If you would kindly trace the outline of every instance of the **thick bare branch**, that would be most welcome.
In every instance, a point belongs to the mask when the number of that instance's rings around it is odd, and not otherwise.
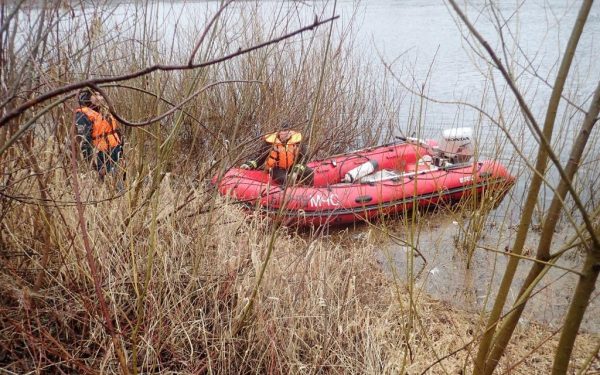
[[[176,105],[159,116],[140,122],[130,122],[119,115],[113,105],[105,91],[96,85],[92,85],[93,88],[102,94],[105,99],[111,113],[121,124],[131,127],[138,127],[150,125],[170,115],[178,110],[187,103],[206,90],[220,84],[237,83],[262,83],[262,81],[248,80],[230,80],[217,82],[206,85],[193,93]]]
[[[22,114],[29,109],[37,105],[62,94],[86,87],[91,87],[107,83],[121,82],[144,76],[156,71],[178,71],[202,68],[217,64],[265,47],[269,45],[275,44],[307,31],[310,31],[326,23],[336,20],[340,16],[335,16],[321,21],[317,20],[312,24],[298,29],[294,31],[273,39],[243,49],[239,49],[235,52],[201,63],[191,65],[172,65],[158,64],[138,70],[134,72],[118,76],[98,78],[80,81],[65,85],[45,93],[27,101],[4,115],[0,119],[0,128],[6,125],[8,122]]]
[[[547,164],[546,157],[551,159],[562,179],[567,182],[568,189],[586,225],[586,229],[590,232],[594,246],[600,247],[600,241],[594,232],[592,223],[583,204],[560,162],[553,150],[548,139],[550,138],[558,105],[571,62],[578,42],[593,1],[588,0],[582,7],[568,45],[566,54],[558,74],[548,109],[543,132],[526,102],[509,73],[488,43],[474,27],[453,0],[448,0],[458,15],[481,45],[485,48],[516,98],[528,124],[540,142],[540,156],[536,167],[537,171],[544,171]],[[532,190],[532,195],[538,196],[539,186]],[[541,183],[534,180],[531,185],[535,187]]]
[[[587,229],[591,236],[594,247],[598,247],[599,242],[588,214],[572,184],[571,180],[565,172],[559,160],[554,153],[548,141],[552,135],[556,113],[560,99],[576,48],[593,1],[585,1],[581,8],[567,46],[555,83],[549,103],[543,131],[537,122],[525,100],[507,70],[494,51],[453,0],[448,0],[454,10],[472,34],[487,52],[516,98],[528,124],[540,142],[536,168],[540,173],[546,169],[548,157],[550,158],[556,167],[562,179],[566,184],[581,214]],[[475,373],[491,374],[497,365],[497,357],[492,358],[490,351],[496,326],[507,297],[519,260],[513,256],[510,260],[489,318],[487,326],[475,360]],[[513,250],[517,255],[521,253],[533,211],[541,185],[541,179],[534,175],[525,204],[525,208]],[[512,335],[512,330],[503,332],[501,342],[505,341]],[[499,349],[501,355],[504,347],[501,343]]]

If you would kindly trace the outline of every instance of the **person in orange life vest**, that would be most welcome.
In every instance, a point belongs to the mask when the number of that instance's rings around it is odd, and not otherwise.
[[[78,98],[80,106],[75,112],[75,122],[83,156],[86,160],[90,161],[93,153],[92,147],[98,151],[96,163],[96,167],[102,180],[106,173],[112,171],[116,168],[116,164],[122,156],[122,150],[123,138],[116,121],[106,108],[104,100],[100,94],[86,88],[79,91]]]
[[[288,176],[293,176],[295,181],[311,185],[313,178],[313,169],[299,163],[305,152],[303,143],[301,145],[302,137],[301,133],[291,130],[286,129],[268,134],[263,137],[264,143],[259,151],[252,160],[247,161],[239,167],[243,169],[257,169],[261,166],[270,173],[274,181],[281,185],[285,184],[291,180]]]

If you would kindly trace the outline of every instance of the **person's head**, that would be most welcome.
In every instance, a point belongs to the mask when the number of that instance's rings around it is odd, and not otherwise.
[[[291,137],[293,132],[291,124],[289,121],[283,121],[281,124],[280,129],[278,132],[278,137],[280,141],[284,142],[288,141]]]
[[[103,103],[104,99],[100,93],[91,89],[86,87],[79,92],[78,96],[79,104],[82,106],[96,107],[100,107]]]
[[[290,139],[292,135],[292,131],[290,130],[280,130],[277,135],[277,136],[281,142],[286,142]]]
[[[78,101],[81,106],[89,106],[92,104],[92,100],[93,92],[92,90],[86,87],[86,88],[81,89],[78,94]]]

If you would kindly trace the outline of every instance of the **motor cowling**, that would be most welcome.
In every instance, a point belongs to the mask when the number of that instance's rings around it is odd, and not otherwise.
[[[463,127],[459,128],[447,129],[442,132],[442,140],[439,149],[443,157],[448,158],[451,163],[465,163],[469,161],[474,154],[474,146],[472,138],[473,131],[472,128]]]

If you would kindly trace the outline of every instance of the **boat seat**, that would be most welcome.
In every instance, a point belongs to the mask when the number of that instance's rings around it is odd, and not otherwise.
[[[422,164],[412,164],[406,169],[405,173],[411,173],[428,171],[437,169],[438,168],[432,165]]]

